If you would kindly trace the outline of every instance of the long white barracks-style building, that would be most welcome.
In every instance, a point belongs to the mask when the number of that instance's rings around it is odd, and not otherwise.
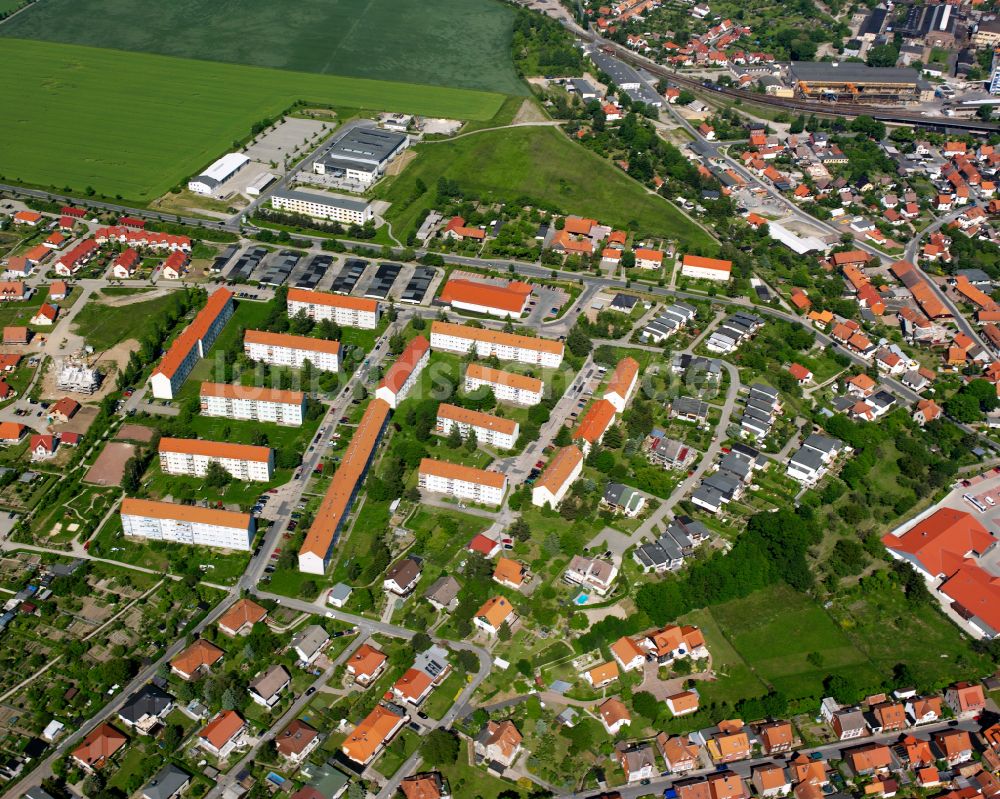
[[[339,326],[354,327],[364,329],[376,329],[381,308],[376,300],[371,299],[291,288],[287,295],[287,312],[291,318],[302,312],[313,321],[332,320]]]
[[[512,449],[515,445],[519,432],[519,425],[516,421],[442,402],[438,407],[436,431],[443,435],[449,435],[454,427],[457,426],[463,438],[467,438],[471,429],[479,445],[489,445],[500,449]]]
[[[481,358],[496,357],[501,360],[516,361],[555,369],[561,364],[564,353],[564,346],[561,342],[485,329],[468,327],[458,324],[439,321],[434,321],[431,326],[431,348],[435,349],[466,354],[473,351]]]
[[[499,401],[526,406],[536,405],[542,401],[544,384],[542,380],[532,377],[486,367],[476,363],[470,363],[466,370],[464,388],[465,392],[472,392],[483,386],[489,387]]]
[[[248,359],[274,365],[301,368],[307,359],[317,371],[340,372],[341,350],[340,342],[310,337],[256,330],[246,330],[244,336],[244,352]]]
[[[210,462],[216,462],[235,479],[246,481],[269,481],[273,474],[274,463],[273,452],[270,447],[191,439],[164,438],[159,441],[159,456],[162,471],[169,474],[204,477]]]
[[[289,190],[271,194],[272,206],[277,210],[286,211],[293,214],[300,214],[315,218],[333,220],[341,223],[362,225],[374,219],[374,212],[369,202],[331,194],[298,190]]]
[[[127,498],[122,501],[120,515],[124,535],[128,537],[246,551],[250,549],[255,529],[255,522],[250,514],[156,501]]]
[[[200,391],[200,413],[205,416],[273,423],[290,426],[301,426],[305,411],[305,396],[303,392],[262,388],[250,386],[203,382]]]

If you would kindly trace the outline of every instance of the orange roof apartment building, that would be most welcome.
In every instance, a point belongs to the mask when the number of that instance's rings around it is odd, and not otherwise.
[[[247,330],[244,334],[244,353],[251,360],[279,366],[301,368],[308,360],[314,369],[327,372],[339,372],[341,363],[341,342],[310,337],[256,330]]]
[[[487,385],[499,401],[526,406],[536,405],[541,402],[544,385],[542,381],[536,378],[483,366],[476,363],[470,363],[466,369],[464,389],[467,393]]]
[[[376,390],[375,397],[384,400],[393,410],[407,396],[415,384],[420,374],[429,361],[430,345],[425,336],[419,335],[410,341],[394,363],[385,373]]]
[[[436,431],[440,434],[448,436],[456,425],[463,438],[467,439],[470,434],[474,435],[478,444],[492,446],[499,449],[511,449],[515,446],[519,432],[519,425],[516,421],[446,403],[438,405]]]
[[[533,289],[529,284],[519,281],[512,281],[506,285],[502,285],[461,278],[451,278],[445,285],[439,297],[441,302],[449,303],[454,310],[465,310],[502,318],[517,318],[523,315]]]
[[[236,420],[264,422],[297,427],[301,426],[305,412],[306,396],[303,392],[222,383],[202,382],[200,389],[200,412],[203,416],[227,418]]]
[[[460,499],[493,506],[500,505],[507,488],[507,477],[499,472],[484,470],[424,457],[420,463],[418,474],[418,483],[420,490],[452,496]]]
[[[236,480],[251,481],[269,481],[273,475],[274,463],[273,450],[269,447],[190,439],[168,438],[160,438],[158,451],[162,471],[169,474],[205,477],[209,463],[217,463]]]
[[[532,489],[532,504],[541,508],[547,504],[553,509],[561,502],[572,483],[578,478],[582,470],[584,459],[583,453],[578,447],[570,445],[559,449],[549,462]]]
[[[125,498],[119,509],[124,536],[191,545],[246,551],[250,549],[255,530],[255,520],[251,515],[223,510],[134,498]]]
[[[213,293],[188,327],[175,340],[149,379],[154,398],[169,400],[173,399],[197,361],[206,355],[219,334],[234,312],[233,294],[225,288],[219,288]]]
[[[289,288],[287,296],[287,312],[290,318],[302,313],[315,321],[330,320],[342,327],[354,327],[364,329],[376,329],[381,311],[379,303],[373,299],[318,292],[295,288]]]
[[[441,321],[433,321],[431,327],[431,348],[462,354],[473,352],[480,358],[496,357],[501,360],[515,361],[551,368],[558,368],[562,361],[564,353],[564,345],[560,342],[539,338],[465,326]]]
[[[572,435],[572,441],[582,449],[584,455],[588,455],[592,447],[600,443],[604,435],[613,423],[616,417],[616,407],[606,399],[601,399],[593,403],[581,419]]]
[[[388,420],[391,409],[389,404],[377,397],[370,402],[352,437],[320,505],[298,555],[300,571],[315,574],[323,574],[327,563],[339,536],[340,530],[363,478],[371,462]]]
[[[623,413],[638,384],[639,364],[636,360],[630,357],[625,357],[619,361],[607,384],[603,398],[614,406],[616,412]]]

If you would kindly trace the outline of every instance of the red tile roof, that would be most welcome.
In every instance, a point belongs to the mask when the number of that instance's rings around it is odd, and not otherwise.
[[[970,551],[981,553],[994,543],[994,538],[970,513],[949,508],[942,508],[915,524],[899,537],[889,534],[883,537],[883,542],[888,548],[900,553],[913,556],[931,575],[951,574]]]

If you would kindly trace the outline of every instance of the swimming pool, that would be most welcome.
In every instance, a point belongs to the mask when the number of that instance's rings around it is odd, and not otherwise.
[[[585,605],[589,599],[589,595],[584,592],[579,593],[574,600],[574,604],[579,605]]]

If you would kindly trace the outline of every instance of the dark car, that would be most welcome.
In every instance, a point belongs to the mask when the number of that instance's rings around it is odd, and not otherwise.
[[[305,695],[308,696],[312,695],[316,691],[316,687],[315,686],[311,686],[305,691]]]

